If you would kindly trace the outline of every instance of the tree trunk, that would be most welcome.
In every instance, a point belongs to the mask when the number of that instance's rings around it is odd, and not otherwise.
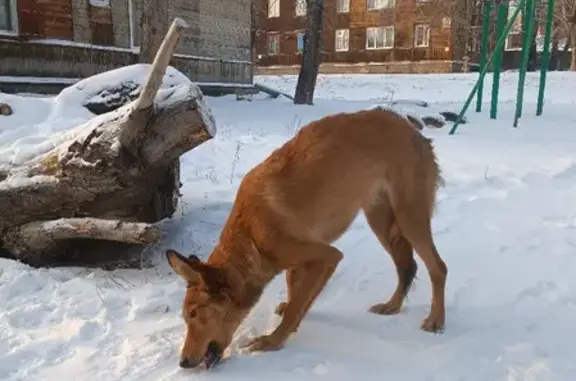
[[[155,100],[169,61],[186,23],[177,18],[173,23],[152,64],[147,78],[136,100],[116,110],[93,119],[77,129],[78,133],[56,148],[0,175],[0,246],[12,257],[35,266],[48,266],[67,261],[73,256],[90,255],[94,258],[81,258],[82,262],[100,264],[102,260],[126,245],[144,245],[158,242],[162,235],[153,223],[172,216],[176,208],[179,195],[179,159],[181,155],[213,137],[215,130],[214,120],[197,87],[192,84],[185,84],[163,91],[159,100]]]
[[[538,58],[537,42],[536,39],[537,39],[540,16],[541,12],[540,11],[540,7],[536,7],[534,11],[533,27],[533,31],[530,37],[529,57],[528,58],[527,71],[533,71],[537,70],[539,61]],[[523,29],[527,31],[527,28]]]
[[[557,71],[558,69],[559,57],[559,39],[558,32],[557,30],[553,33],[552,38],[551,54],[550,58],[549,69],[551,71]]]
[[[308,0],[307,4],[306,27],[304,38],[304,48],[301,67],[295,93],[294,100],[294,104],[313,104],[314,94],[319,67],[321,60],[322,37],[323,23],[324,0]]]
[[[576,71],[576,49],[575,45],[576,39],[576,7],[575,5],[572,15],[570,19],[570,38],[572,47],[571,56],[570,70],[575,71]]]
[[[164,34],[165,36],[169,24],[168,11],[168,7],[165,0],[142,0],[142,11],[140,21],[141,39],[140,48],[139,61],[143,63],[152,63],[153,60],[162,42]]]

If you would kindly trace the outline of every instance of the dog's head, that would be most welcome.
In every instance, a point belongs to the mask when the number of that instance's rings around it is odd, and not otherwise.
[[[187,288],[182,309],[183,318],[186,324],[187,330],[185,341],[181,353],[180,366],[184,368],[193,368],[203,363],[209,368],[217,363],[232,340],[233,334],[245,316],[244,312],[231,298],[230,289],[222,270],[204,262],[194,255],[186,257],[173,250],[167,250],[166,255],[169,263],[173,270],[187,282]]]

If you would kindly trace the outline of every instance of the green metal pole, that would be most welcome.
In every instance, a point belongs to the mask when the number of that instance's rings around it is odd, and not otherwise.
[[[544,96],[546,83],[546,78],[549,66],[551,55],[550,49],[552,30],[554,15],[555,0],[548,0],[548,5],[547,9],[545,30],[544,47],[543,53],[540,66],[540,78],[538,95],[537,102],[537,108],[536,115],[538,116],[542,115],[543,111]]]
[[[499,93],[500,77],[502,61],[502,47],[494,50],[495,55],[493,69],[493,77],[491,101],[490,118],[495,120],[497,117],[497,113]],[[504,28],[506,20],[506,15],[508,6],[508,2],[501,1],[498,6],[497,17],[497,24],[496,33],[498,40],[504,33]]]
[[[456,131],[463,117],[477,92],[480,82],[480,80],[484,78],[490,65],[494,59],[495,53],[492,53],[489,58],[486,66],[482,72],[480,73],[480,77],[474,86],[470,93],[453,126],[449,132],[450,135],[453,135]],[[496,50],[501,49],[505,41],[506,37],[511,29],[521,9],[525,4],[527,0],[520,0],[520,4],[513,14],[503,34],[499,38],[496,45]]]
[[[486,66],[488,54],[489,30],[492,8],[492,0],[487,0],[484,4],[484,10],[482,28],[482,32],[481,51],[479,71],[482,72]],[[479,85],[478,90],[477,99],[476,112],[481,112],[482,108],[483,95],[484,85],[484,78],[482,78]]]
[[[527,67],[529,57],[531,38],[535,24],[534,19],[535,4],[534,0],[526,0],[525,26],[522,47],[522,57],[519,75],[516,104],[516,109],[513,126],[517,127],[520,118],[522,114],[522,108],[524,95],[524,91]]]

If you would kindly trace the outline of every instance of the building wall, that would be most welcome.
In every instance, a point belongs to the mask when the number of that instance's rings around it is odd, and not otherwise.
[[[139,58],[136,53],[126,49],[99,47],[101,48],[90,48],[65,44],[58,45],[35,42],[6,41],[0,43],[0,74],[8,76],[22,76],[68,78],[74,79],[83,78],[112,69],[137,63]],[[192,81],[201,82],[211,82],[235,84],[252,84],[252,63],[224,61],[200,57],[194,58],[177,56],[172,59],[170,64],[188,76]]]
[[[251,0],[171,0],[168,6],[170,19],[180,17],[189,24],[190,28],[186,30],[177,49],[178,54],[192,55],[227,60],[236,60],[251,61]],[[138,21],[141,13],[141,6],[139,0],[130,0],[133,6],[132,29],[136,35],[136,45],[139,45]]]
[[[198,55],[230,60],[251,60],[251,0],[199,0],[199,17],[198,24],[200,31],[199,49]]]
[[[411,61],[430,60],[452,60],[452,28],[443,28],[443,18],[450,15],[450,8],[442,9],[429,3],[418,4],[413,0],[396,0],[395,8],[372,11],[367,11],[367,0],[350,0],[350,11],[346,13],[337,13],[335,0],[327,0],[325,4],[322,55],[322,62],[356,63],[361,62]],[[260,30],[257,36],[255,46],[260,58],[257,62],[259,66],[280,65],[295,65],[300,63],[301,55],[296,48],[297,31],[304,29],[304,17],[294,17],[294,0],[280,0],[280,18],[267,18],[267,8],[268,0],[259,0],[260,11],[257,24]],[[366,49],[366,27],[389,26],[395,26],[394,48],[373,50]],[[429,47],[414,47],[414,27],[416,23],[428,23],[431,27]],[[349,50],[345,52],[335,52],[335,29],[349,29]],[[267,46],[267,32],[280,32],[280,55],[268,55]]]
[[[93,6],[89,0],[18,0],[20,35],[11,37],[11,41],[0,39],[0,74],[8,75],[81,78],[121,66],[137,62],[137,49],[139,42],[139,0],[110,0],[110,6]],[[168,14],[171,20],[175,17],[182,17],[190,25],[178,45],[176,54],[171,63],[195,81],[206,82],[252,84],[251,43],[251,0],[218,0],[218,6],[207,0],[168,0]]]

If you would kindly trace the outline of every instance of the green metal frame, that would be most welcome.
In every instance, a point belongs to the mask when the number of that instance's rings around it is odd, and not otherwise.
[[[484,85],[484,79],[490,67],[494,62],[494,77],[492,86],[490,116],[493,120],[497,118],[497,110],[503,46],[520,12],[524,11],[522,54],[517,91],[515,113],[513,127],[517,126],[522,114],[527,66],[529,57],[531,37],[536,23],[535,16],[535,11],[539,4],[539,0],[520,0],[518,6],[506,24],[505,16],[509,1],[499,1],[497,16],[497,43],[491,55],[487,58],[489,27],[492,9],[492,0],[487,0],[484,6],[483,29],[479,78],[472,89],[449,133],[451,136],[455,133],[471,103],[474,97],[477,96],[476,112],[482,112],[482,100]],[[549,68],[550,56],[550,47],[555,0],[548,0],[546,19],[544,50],[540,66],[540,77],[536,116],[543,114],[544,95],[546,83],[546,74]]]
[[[490,117],[492,119],[497,119],[497,115],[501,70],[503,55],[503,46],[502,46],[495,49],[494,53],[493,77],[493,81],[491,98]],[[508,7],[508,3],[503,1],[498,5],[497,12],[497,19],[496,36],[503,36],[506,23],[506,18]],[[508,32],[504,35],[507,36]]]

